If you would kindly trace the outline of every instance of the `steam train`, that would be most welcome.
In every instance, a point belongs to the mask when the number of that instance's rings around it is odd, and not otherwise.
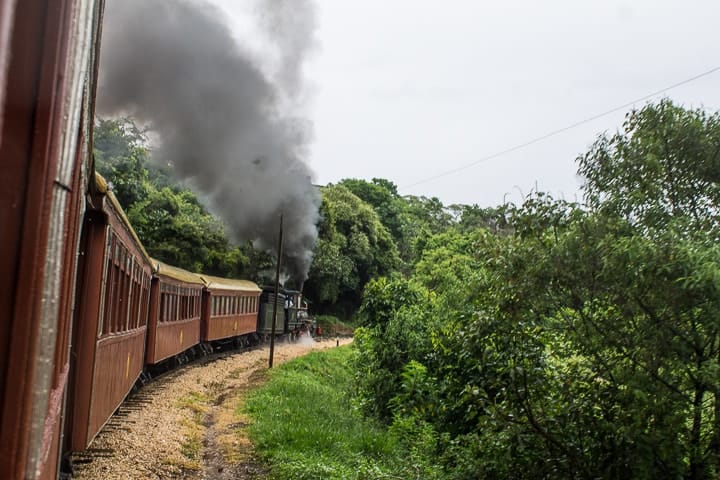
[[[0,272],[0,479],[57,479],[63,453],[85,449],[148,367],[168,362],[189,351],[212,348],[213,342],[246,343],[271,331],[276,292],[279,306],[274,316],[281,332],[295,329],[301,322],[299,292],[264,290],[253,282],[199,275],[150,259],[105,181],[94,172],[92,137],[103,0],[5,0],[0,5]],[[294,307],[285,312],[284,298],[293,298]]]

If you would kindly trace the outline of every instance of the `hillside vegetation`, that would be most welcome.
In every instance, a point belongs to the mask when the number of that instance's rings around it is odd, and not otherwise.
[[[720,115],[682,108],[666,100],[629,113],[620,132],[600,136],[578,160],[578,173],[584,180],[584,203],[569,203],[535,191],[520,204],[490,208],[462,205],[445,206],[436,198],[401,196],[392,181],[348,179],[322,188],[320,235],[306,287],[314,312],[359,320],[352,359],[316,373],[350,396],[345,400],[324,393],[317,401],[341,402],[353,417],[342,422],[367,422],[375,439],[362,446],[349,439],[334,454],[309,465],[332,464],[334,457],[367,452],[373,462],[365,466],[402,478],[623,479],[679,478],[696,480],[720,477],[720,216]],[[138,184],[154,183],[129,209],[130,217],[152,254],[183,267],[188,249],[171,245],[172,235],[156,234],[155,226],[164,225],[180,239],[191,230],[173,223],[183,216],[155,219],[156,195],[184,198],[200,227],[198,237],[209,253],[191,261],[229,273],[256,276],[268,257],[209,233],[222,229],[184,189],[159,186],[156,174],[141,174],[141,182],[127,181],[130,196]],[[439,465],[414,476],[395,470],[392,442],[400,442],[404,452],[422,452]],[[336,467],[360,471],[360,462]],[[292,399],[312,394],[292,389]],[[276,442],[292,432],[282,431]]]
[[[585,205],[569,204],[535,192],[521,206],[508,208],[503,230],[477,229],[464,232],[454,228],[427,239],[410,275],[375,279],[365,288],[361,313],[364,327],[356,332],[357,359],[355,367],[359,401],[366,414],[390,426],[411,424],[434,431],[435,452],[449,479],[502,478],[529,479],[642,479],[665,478],[708,479],[720,476],[720,253],[719,242],[720,116],[685,110],[665,101],[628,114],[622,132],[599,137],[588,152],[578,159],[579,173],[585,178]]]

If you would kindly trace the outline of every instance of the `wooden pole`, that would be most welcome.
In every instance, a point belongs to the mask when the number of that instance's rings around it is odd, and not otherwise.
[[[272,322],[271,333],[269,363],[269,368],[270,370],[273,366],[274,346],[278,306],[279,290],[279,283],[281,264],[283,241],[283,215],[281,212],[280,219],[279,236],[277,252],[277,259],[275,285],[275,292]]]

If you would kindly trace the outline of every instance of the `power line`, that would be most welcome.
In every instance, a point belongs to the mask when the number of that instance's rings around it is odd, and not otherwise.
[[[564,127],[534,138],[525,142],[512,147],[483,157],[470,163],[457,167],[402,187],[399,189],[406,189],[438,179],[458,172],[495,158],[521,149],[546,139],[618,111],[623,110],[637,103],[650,99],[670,90],[689,83],[716,72],[720,70],[720,65],[709,70],[646,95],[611,109],[576,122]]]

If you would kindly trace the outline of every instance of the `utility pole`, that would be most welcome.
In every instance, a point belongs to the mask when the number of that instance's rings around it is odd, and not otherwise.
[[[269,366],[270,370],[273,366],[274,346],[278,306],[279,290],[279,281],[280,275],[283,240],[283,214],[281,213],[280,218],[279,237],[278,241],[277,256],[276,274],[275,283],[274,302],[272,322],[270,345]]]

